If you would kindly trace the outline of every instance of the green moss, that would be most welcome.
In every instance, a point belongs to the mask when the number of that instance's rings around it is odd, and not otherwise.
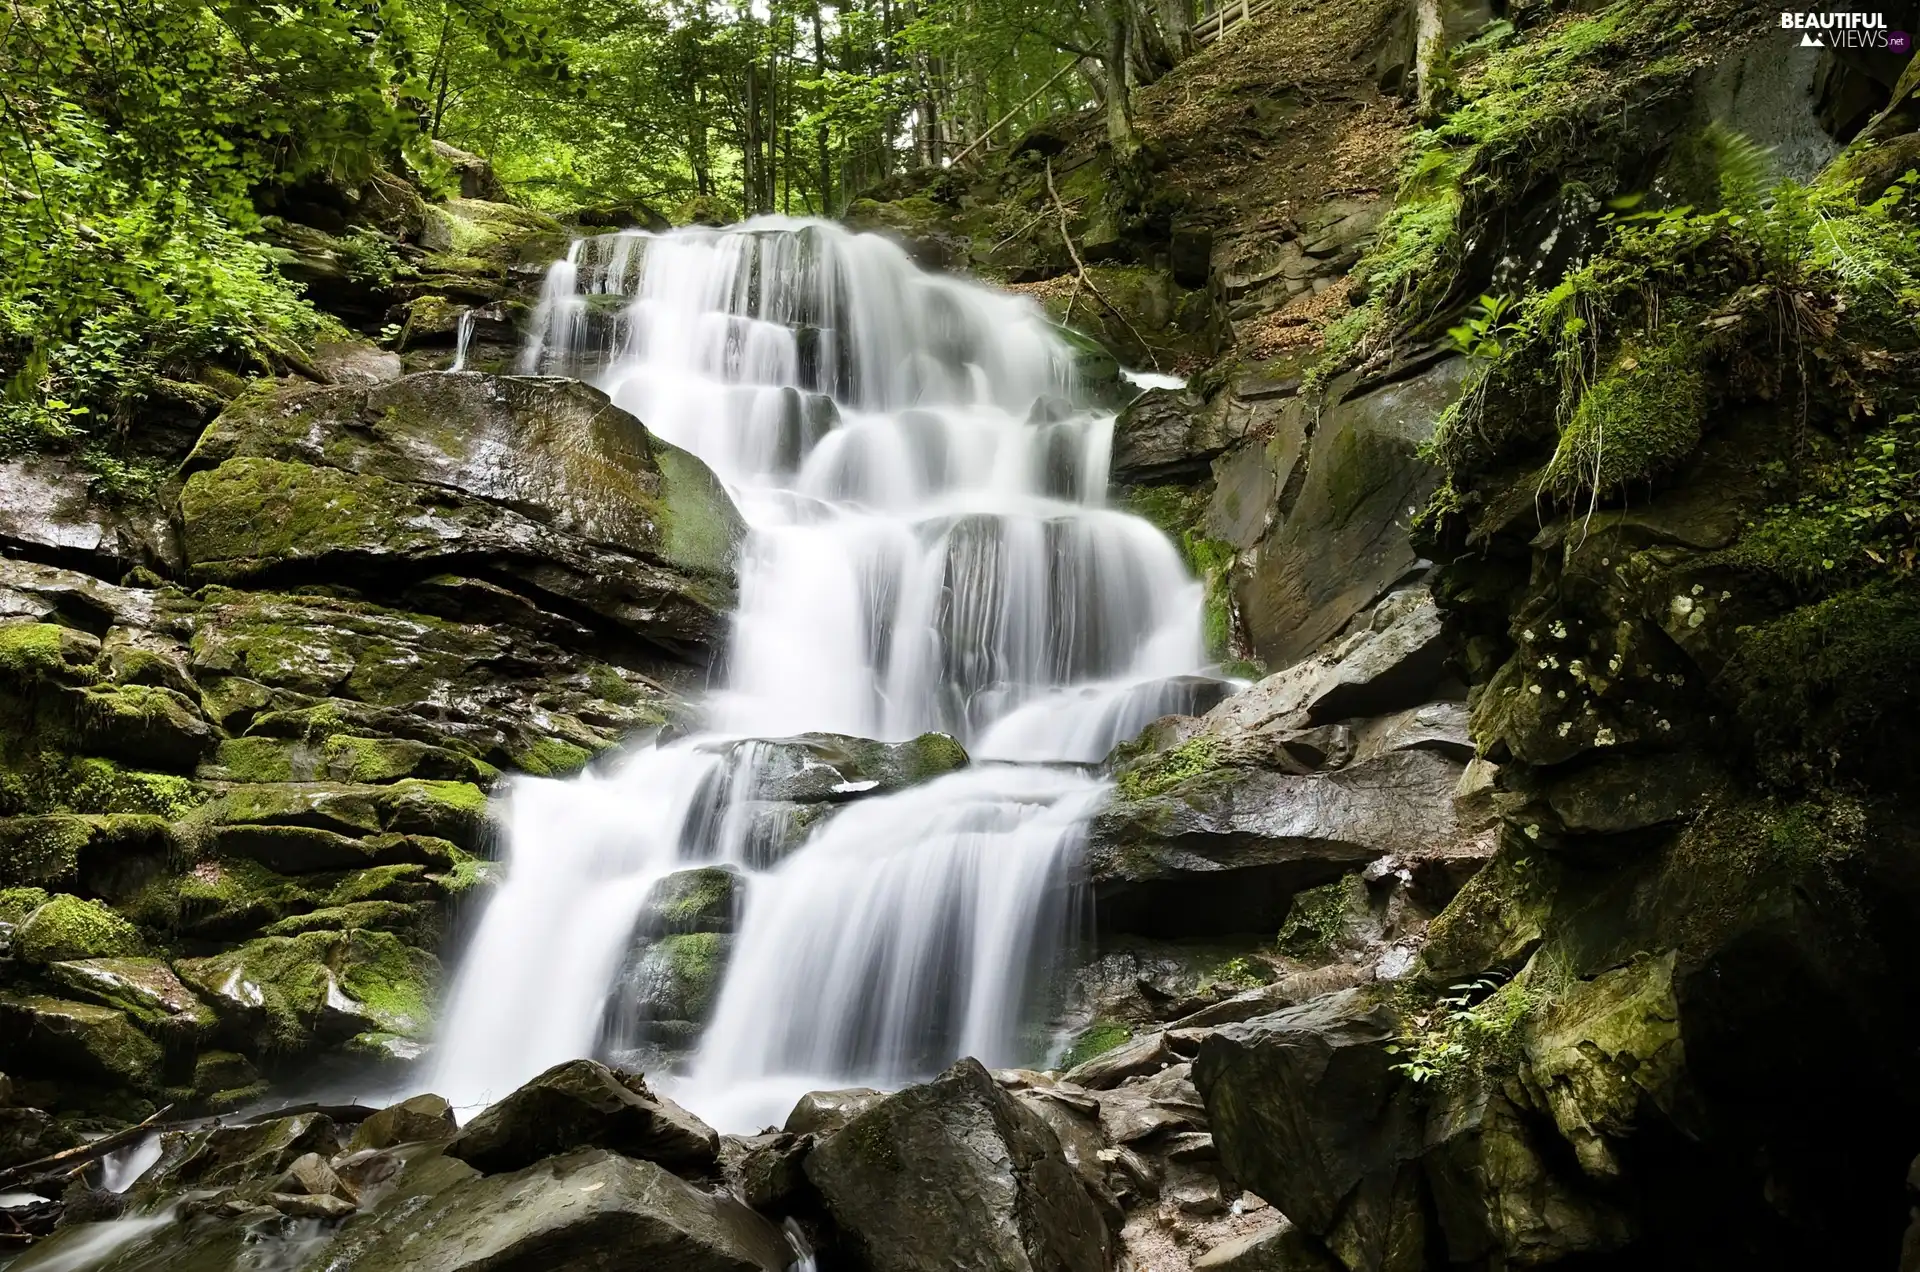
[[[474,858],[463,854],[447,871],[429,877],[450,897],[460,896],[478,889],[491,887],[501,879],[502,869],[499,863]]]
[[[308,559],[334,552],[361,550],[401,551],[434,546],[438,539],[433,530],[417,524],[416,509],[408,489],[382,478],[262,458],[245,457],[226,460],[218,468],[192,473],[179,499],[186,547],[196,575],[214,581],[236,581],[282,561]]]
[[[228,780],[247,783],[272,783],[294,781],[294,770],[290,750],[285,742],[273,738],[249,736],[224,740],[217,746],[212,762],[219,771],[218,776]]]
[[[1293,899],[1286,919],[1279,933],[1277,944],[1282,953],[1301,959],[1327,958],[1331,954],[1344,932],[1348,915],[1366,904],[1365,885],[1357,875],[1349,875],[1324,885],[1298,893]]]
[[[713,473],[698,458],[658,440],[653,443],[654,458],[664,479],[663,502],[659,510],[660,533],[667,558],[676,566],[718,578],[730,578],[745,527],[725,490]]]
[[[441,927],[436,908],[430,904],[377,900],[363,900],[342,905],[325,907],[308,913],[290,916],[264,928],[264,934],[270,936],[290,936],[319,931],[355,932],[364,930],[392,933],[411,945],[429,945],[439,938]]]
[[[321,881],[297,881],[242,857],[223,857],[197,862],[180,879],[177,886],[178,921],[184,934],[217,935],[255,929],[295,911],[310,909],[320,902],[312,887]]]
[[[347,1010],[333,997],[337,991],[359,1005],[359,1014],[369,1028],[416,1037],[426,1029],[438,961],[386,931],[323,931],[261,938],[207,959],[181,960],[176,966],[182,978],[210,1001],[221,1015],[250,1030],[262,1047],[296,1050],[308,1045],[323,1012]]]
[[[0,626],[0,674],[19,681],[60,678],[91,661],[77,634],[57,625],[32,622],[11,622]]]
[[[186,777],[128,769],[104,759],[89,757],[73,760],[66,770],[66,803],[76,811],[111,814],[151,814],[173,820],[181,819],[211,799],[211,791]]]
[[[905,783],[919,783],[967,767],[970,762],[969,755],[958,741],[946,733],[928,732],[900,745],[894,749],[894,760]]]
[[[94,829],[84,818],[56,815],[15,818],[0,822],[0,881],[12,885],[72,886],[77,879],[80,854],[92,840]]]
[[[1121,772],[1117,780],[1118,790],[1126,799],[1139,800],[1159,795],[1187,781],[1213,771],[1217,766],[1217,748],[1213,738],[1203,736],[1193,738],[1169,750],[1156,754]]]
[[[1133,1031],[1126,1024],[1110,1021],[1097,1021],[1078,1033],[1058,1062],[1058,1068],[1068,1070],[1115,1049],[1131,1040]]]
[[[675,997],[684,1012],[684,1020],[703,1021],[709,1013],[719,989],[728,946],[726,937],[715,933],[681,933],[662,937],[655,944],[673,981]]]
[[[576,745],[556,738],[541,738],[510,752],[511,762],[520,769],[535,776],[554,777],[566,776],[584,767],[592,758],[591,753]]]
[[[36,887],[0,887],[0,922],[17,924],[38,908],[47,903],[51,896],[46,890]]]
[[[374,900],[411,902],[426,899],[433,892],[426,866],[416,863],[406,863],[370,867],[347,874],[322,898],[327,907],[341,907]],[[456,871],[466,862],[456,862]]]
[[[724,927],[731,918],[737,877],[732,871],[718,866],[677,872],[656,884],[648,899],[648,912],[667,932],[691,932],[701,928]]]
[[[634,706],[642,699],[639,690],[629,683],[613,668],[604,664],[594,664],[587,671],[589,685],[593,693],[605,700],[623,706]]]
[[[67,895],[56,895],[26,918],[16,934],[15,955],[31,963],[45,963],[92,958],[140,955],[146,953],[146,944],[136,928],[117,913],[102,904]]]
[[[1583,491],[1609,493],[1631,482],[1644,481],[1676,465],[1692,453],[1700,439],[1707,403],[1705,380],[1691,351],[1682,341],[1650,349],[1626,344],[1607,373],[1582,394],[1547,468],[1545,481],[1564,497]]]
[[[1743,634],[1739,646],[1716,683],[1734,702],[1763,772],[1777,782],[1800,782],[1835,774],[1852,774],[1906,781],[1920,750],[1920,686],[1912,671],[1920,665],[1920,587],[1892,582],[1871,584],[1796,610]]]

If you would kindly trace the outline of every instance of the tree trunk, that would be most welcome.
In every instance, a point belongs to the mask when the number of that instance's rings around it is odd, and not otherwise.
[[[1100,15],[1102,24],[1103,46],[1100,61],[1108,136],[1117,168],[1129,166],[1141,147],[1132,114],[1131,92],[1128,75],[1133,22],[1131,0],[1102,0]]]

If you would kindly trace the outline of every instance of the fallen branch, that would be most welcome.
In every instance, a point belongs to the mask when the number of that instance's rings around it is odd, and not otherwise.
[[[1070,231],[1070,217],[1066,206],[1060,198],[1054,182],[1051,158],[1046,163],[1046,180],[1048,193],[1058,213],[1061,234],[1077,270],[1075,298],[1082,283],[1090,293],[1123,323],[1158,371],[1160,367],[1154,348],[1144,339],[1128,318],[1094,283],[1078,251]]]
[[[73,1164],[83,1165],[143,1136],[150,1131],[174,1106],[168,1104],[143,1122],[76,1147],[16,1166],[0,1172],[0,1187],[34,1175],[48,1173],[49,1168],[58,1168]]]

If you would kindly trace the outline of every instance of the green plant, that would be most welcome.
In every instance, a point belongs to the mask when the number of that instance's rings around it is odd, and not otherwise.
[[[1517,1057],[1517,1029],[1533,1006],[1532,997],[1516,982],[1484,976],[1450,986],[1429,1008],[1411,1015],[1412,1028],[1385,1047],[1389,1054],[1407,1057],[1391,1066],[1414,1082],[1451,1088],[1492,1069],[1510,1067]]]
[[[391,240],[377,231],[364,227],[353,227],[347,234],[336,240],[334,250],[348,279],[370,288],[381,289],[390,286],[403,265]]]
[[[1506,342],[1519,329],[1513,319],[1517,303],[1513,297],[1482,295],[1462,323],[1449,329],[1448,340],[1456,350],[1472,359],[1494,361],[1504,353]]]

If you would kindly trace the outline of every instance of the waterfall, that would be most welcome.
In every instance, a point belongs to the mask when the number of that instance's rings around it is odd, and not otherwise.
[[[724,681],[703,703],[703,731],[567,781],[516,779],[506,797],[507,874],[457,972],[437,1050],[435,1087],[463,1106],[497,1098],[547,1065],[601,1048],[607,997],[650,889],[672,871],[721,863],[742,872],[737,932],[710,1022],[685,1072],[656,1079],[717,1125],[741,1130],[780,1120],[799,1093],[824,1086],[895,1085],[932,1074],[963,1053],[999,1065],[1043,1059],[1035,1014],[1074,921],[1081,828],[1104,788],[1086,767],[1155,716],[1183,707],[1202,662],[1201,591],[1173,546],[1148,523],[1104,506],[1114,415],[1091,405],[1068,345],[1029,301],[919,270],[894,243],[822,223],[766,216],[733,228],[608,234],[580,240],[549,270],[519,370],[589,379],[666,441],[700,455],[727,485],[749,526]],[[970,749],[973,766],[915,787],[842,805],[791,854],[770,861],[755,833],[767,740],[820,731],[896,741],[945,731]]]

